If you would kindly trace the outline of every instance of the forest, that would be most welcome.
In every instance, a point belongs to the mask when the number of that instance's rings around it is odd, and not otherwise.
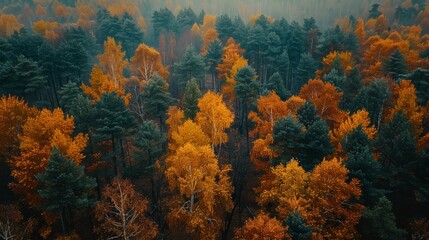
[[[342,239],[429,240],[429,0],[370,0],[366,1],[314,0],[218,0],[0,0],[0,240],[44,239],[71,240],[120,239],[124,240],[171,239],[302,240]]]

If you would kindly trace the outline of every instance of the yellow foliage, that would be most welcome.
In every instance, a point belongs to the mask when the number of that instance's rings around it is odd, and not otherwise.
[[[201,128],[201,127],[191,120],[186,120],[182,125],[178,126],[177,130],[172,133],[172,139],[169,145],[169,147],[170,153],[174,153],[179,147],[183,146],[187,143],[190,143],[195,146],[201,146],[208,145],[210,144],[210,140]]]

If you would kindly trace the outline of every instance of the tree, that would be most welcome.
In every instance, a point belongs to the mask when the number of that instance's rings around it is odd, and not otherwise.
[[[298,157],[300,152],[298,147],[303,140],[304,136],[302,131],[303,125],[295,118],[291,115],[289,115],[281,119],[276,122],[273,129],[273,148],[281,154],[279,158],[271,164],[275,166],[280,163],[285,163],[289,161],[293,158]]]
[[[240,44],[236,43],[233,38],[229,38],[223,50],[222,58],[216,69],[218,73],[218,78],[221,82],[222,81],[226,80],[227,77],[232,75],[231,71],[236,63],[237,60],[242,59],[243,59],[244,50],[240,48]],[[219,89],[221,88],[221,84],[219,84]]]
[[[286,219],[286,224],[288,227],[287,233],[290,235],[292,240],[302,240],[309,239],[312,235],[312,228],[307,225],[305,221],[297,210],[293,211],[295,212],[289,214]]]
[[[136,50],[135,55],[131,59],[130,68],[134,75],[138,77],[140,81],[148,81],[153,78],[156,72],[163,78],[167,78],[168,74],[168,70],[164,67],[161,61],[161,57],[158,51],[144,44],[140,44]]]
[[[269,91],[273,91],[277,93],[283,101],[289,98],[291,94],[290,93],[290,92],[286,90],[286,87],[282,78],[282,77],[279,72],[275,72],[265,83],[265,89]]]
[[[35,219],[31,218],[25,220],[24,217],[18,206],[14,204],[0,204],[0,210],[3,214],[0,217],[0,238],[6,240],[10,240],[19,239],[21,240],[30,237],[37,223]]]
[[[205,56],[206,64],[212,76],[212,91],[216,91],[217,89],[215,85],[216,81],[217,69],[218,64],[219,64],[222,57],[222,47],[221,42],[217,39],[216,39],[211,42],[210,43],[207,48],[207,52]]]
[[[217,237],[223,221],[222,217],[226,212],[230,212],[233,206],[231,198],[232,188],[228,173],[231,169],[229,165],[220,168],[216,159],[213,151],[208,145],[202,146],[197,146],[187,143],[166,159],[166,172],[165,172],[170,190],[174,193],[174,197],[170,202],[170,210],[167,216],[167,221],[171,230],[179,235],[187,238],[212,239]]]
[[[20,154],[9,162],[15,182],[10,184],[11,188],[16,192],[22,195],[31,207],[35,207],[39,204],[41,199],[37,192],[40,185],[39,181],[34,177],[39,173],[43,173],[47,165],[52,149],[56,146],[62,154],[68,157],[78,164],[79,164],[84,157],[82,153],[86,146],[87,136],[82,134],[71,137],[74,129],[73,117],[65,116],[61,109],[55,109],[51,111],[43,108],[34,118],[29,118],[22,127],[22,133],[19,138],[20,142],[19,148]]]
[[[219,145],[228,141],[228,137],[224,131],[231,126],[234,118],[234,114],[230,111],[222,100],[222,96],[218,94],[208,91],[203,97],[198,100],[199,111],[196,116],[195,120],[202,128],[205,133],[209,136],[212,147]]]
[[[327,121],[328,125],[332,127],[337,125],[343,121],[345,113],[339,109],[339,104],[341,100],[342,93],[337,91],[333,85],[329,83],[324,83],[322,80],[317,79],[311,80],[305,85],[301,89],[299,96],[304,99],[312,101],[315,106],[320,117]]]
[[[219,37],[223,44],[224,43],[225,44],[230,36],[232,36],[232,32],[234,31],[232,21],[228,15],[222,15],[216,19],[216,29],[219,34]]]
[[[346,138],[347,134],[351,132],[355,129],[360,126],[361,128],[370,139],[374,139],[377,132],[375,128],[371,123],[368,112],[365,110],[360,110],[350,116],[336,128],[330,131],[329,134],[331,138],[332,145],[336,148],[336,155],[339,156],[344,157],[344,152],[341,144],[343,140],[347,143],[348,139]]]
[[[125,95],[125,91],[121,85],[115,85],[115,83],[105,75],[100,67],[95,64],[91,73],[91,77],[89,82],[90,86],[83,84],[81,86],[83,92],[94,100],[99,101],[104,94],[109,94],[113,93],[122,98],[127,106],[131,96],[129,93]]]
[[[358,179],[360,181],[362,192],[361,202],[367,206],[373,206],[377,199],[383,195],[383,190],[377,188],[376,185],[381,175],[381,163],[375,160],[372,154],[370,144],[370,140],[360,124],[358,127],[349,132],[341,143],[348,156],[345,162],[346,168],[350,170],[349,177]]]
[[[248,111],[249,105],[253,103],[257,98],[259,94],[260,88],[259,82],[256,79],[256,75],[254,69],[249,66],[244,67],[239,69],[237,73],[234,78],[237,82],[235,88],[235,92],[241,103],[243,107],[242,117],[240,125],[242,129],[243,120],[245,124],[247,149],[248,156],[249,154],[249,138],[248,119],[247,114],[248,116]]]
[[[172,138],[169,144],[170,153],[175,153],[177,149],[183,146],[187,143],[190,143],[195,146],[204,146],[210,144],[210,140],[206,134],[205,134],[200,126],[191,120],[186,120],[182,125],[178,126],[176,130],[172,134]]]
[[[248,61],[242,57],[239,57],[234,63],[228,74],[224,76],[226,79],[225,84],[222,88],[221,91],[225,96],[225,98],[227,102],[230,106],[234,104],[234,100],[236,100],[236,86],[237,82],[235,78],[235,77],[240,69],[245,67],[248,66]]]
[[[332,161],[323,161],[320,165],[316,166],[309,178],[308,187],[307,191],[309,195],[310,206],[309,209],[309,215],[306,222],[315,229],[313,236],[332,239],[354,239],[356,232],[356,226],[360,219],[363,206],[355,202],[354,199],[359,199],[361,192],[359,185],[359,181],[355,179],[348,180],[348,170],[340,161],[334,158]]]
[[[42,69],[38,65],[38,63],[22,55],[18,55],[17,62],[14,68],[15,76],[15,81],[10,87],[15,90],[10,91],[13,93],[15,92],[18,96],[23,97],[34,102],[42,100],[42,91],[46,89],[47,82],[46,78],[42,75]]]
[[[69,233],[71,224],[71,211],[75,208],[86,208],[92,206],[92,201],[90,197],[90,190],[96,187],[95,179],[87,177],[84,173],[84,167],[79,166],[71,159],[61,154],[57,148],[53,148],[52,152],[44,173],[40,173],[36,175],[36,179],[41,183],[41,187],[38,191],[41,197],[44,201],[42,204],[42,208],[50,212],[61,216],[61,220],[63,233],[65,235]]]
[[[370,10],[369,13],[368,19],[374,19],[378,18],[381,14],[378,9],[380,5],[376,3],[372,5]]]
[[[18,31],[23,28],[23,25],[19,23],[15,16],[13,15],[4,14],[0,16],[0,36],[4,37],[9,36],[11,36],[13,33]]]
[[[383,79],[374,79],[368,86],[364,86],[358,93],[354,101],[354,105],[352,109],[356,111],[363,108],[367,110],[369,114],[371,120],[371,124],[375,125],[378,131],[381,125],[382,116],[384,109],[387,104],[388,99],[390,98],[391,94],[387,81]]]
[[[9,160],[14,156],[19,155],[19,149],[20,139],[19,137],[22,133],[22,128],[26,121],[30,118],[34,118],[38,113],[37,109],[29,106],[24,100],[17,97],[11,96],[4,96],[0,98],[0,157],[2,161]]]
[[[411,82],[412,81],[402,80],[399,85],[395,87],[394,92],[395,98],[396,98],[395,102],[395,106],[390,110],[387,116],[387,120],[391,120],[395,114],[396,114],[400,111],[405,115],[412,124],[413,132],[415,136],[419,136],[422,132],[423,109],[417,102],[416,90],[414,86]]]
[[[119,34],[119,35],[116,39],[121,42],[122,42],[122,46],[125,53],[126,58],[129,59],[132,57],[135,51],[140,43],[143,42],[143,37],[144,35],[142,31],[141,26],[140,27],[136,24],[136,20],[132,18],[130,14],[126,11],[122,18],[122,30]],[[139,17],[139,26],[140,24],[140,15]],[[145,20],[142,17],[141,20]]]
[[[198,55],[195,51],[194,47],[192,44],[187,47],[185,52],[180,62],[176,63],[174,66],[175,72],[183,85],[185,85],[190,80],[194,78],[198,81],[200,88],[203,88],[203,84],[205,72],[205,64],[202,56]]]
[[[147,115],[156,119],[158,119],[161,125],[164,123],[164,116],[166,111],[173,100],[168,90],[168,85],[164,79],[158,75],[156,75],[148,81],[146,83],[143,87],[143,92],[141,95],[143,102],[144,106],[145,106],[144,110]]]
[[[104,53],[97,56],[101,67],[106,73],[108,80],[113,81],[115,87],[123,85],[125,80],[123,74],[124,69],[128,64],[128,60],[124,59],[125,55],[125,52],[122,52],[121,48],[122,48],[121,44],[117,44],[113,38],[109,37],[104,43]]]
[[[428,82],[429,76],[429,71],[426,69],[419,68],[404,76],[405,79],[410,79],[412,84],[415,86],[416,90],[416,96],[417,94],[419,104],[424,105],[429,99],[429,80]]]
[[[123,154],[123,148],[122,139],[131,134],[135,125],[135,119],[130,110],[126,108],[125,104],[122,98],[117,97],[114,93],[104,93],[101,97],[99,101],[95,103],[94,107],[95,115],[95,127],[94,131],[96,139],[100,142],[109,141],[112,153],[113,154],[107,156],[112,159],[114,173],[115,175],[122,174],[122,170],[125,165],[125,160]],[[118,154],[118,145],[121,151],[120,166],[117,161]]]
[[[402,53],[398,50],[396,50],[387,60],[385,63],[384,69],[387,75],[391,77],[393,80],[398,81],[403,75],[407,73],[407,66]]]
[[[178,126],[185,122],[185,118],[184,111],[176,106],[170,106],[167,111],[167,118],[166,123],[168,126],[169,127],[168,132],[168,140],[171,141],[172,137],[172,133],[177,130]]]
[[[385,197],[381,197],[375,206],[364,210],[362,218],[369,220],[368,221],[366,230],[365,235],[372,238],[382,239],[385,240],[390,239],[395,240],[406,239],[406,231],[403,230],[396,227],[396,223],[394,214],[392,212],[392,203]]]
[[[148,201],[142,197],[140,193],[137,192],[132,184],[129,180],[124,180],[115,178],[111,185],[106,186],[103,190],[103,200],[97,203],[95,210],[96,218],[99,223],[97,230],[104,237],[111,239],[122,239],[126,240],[137,239],[154,239],[158,233],[156,224],[146,216],[149,206]]]
[[[191,80],[187,82],[184,95],[183,104],[185,116],[188,119],[194,119],[198,110],[198,100],[202,95],[197,82],[195,79],[191,79]]]
[[[237,230],[235,234],[235,239],[250,240],[279,240],[290,239],[286,233],[286,229],[278,219],[272,218],[268,215],[264,213],[257,214],[253,219],[247,219],[244,226]]]
[[[300,59],[299,64],[297,67],[296,84],[292,86],[291,87],[293,93],[298,93],[301,88],[304,84],[305,84],[311,79],[315,77],[315,70],[316,70],[315,66],[315,62],[311,54],[307,53],[303,53]]]
[[[81,90],[77,84],[73,82],[68,82],[67,84],[63,85],[63,86],[60,91],[58,91],[60,97],[59,101],[62,108],[65,112],[69,113],[69,110],[76,100],[79,94],[81,94]]]

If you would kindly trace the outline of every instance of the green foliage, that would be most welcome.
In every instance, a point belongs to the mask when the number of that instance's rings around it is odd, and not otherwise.
[[[407,73],[407,66],[405,62],[404,55],[398,50],[393,53],[392,54],[386,62],[384,66],[384,71],[391,77],[396,81],[399,81],[402,76]]]
[[[281,154],[279,158],[273,160],[272,164],[275,166],[281,163],[285,163],[295,157],[299,155],[298,149],[303,138],[302,127],[304,126],[291,115],[288,116],[277,121],[273,129],[273,140],[274,138],[273,148]]]
[[[296,81],[292,89],[293,89],[293,93],[298,93],[302,86],[306,84],[309,79],[313,79],[315,76],[316,66],[315,61],[311,55],[310,53],[303,53],[301,56],[297,70]]]
[[[275,72],[265,83],[265,89],[269,91],[273,91],[277,93],[283,101],[288,99],[291,95],[289,91],[287,91],[283,80],[279,72]]]
[[[197,105],[198,104],[198,100],[202,95],[197,82],[195,79],[191,79],[187,84],[185,88],[185,90],[183,102],[185,117],[189,119],[194,119],[199,109]]]
[[[191,43],[187,48],[180,62],[174,64],[174,71],[177,76],[180,80],[180,82],[184,87],[188,81],[194,78],[199,82],[200,87],[202,87],[204,79],[205,71],[205,65],[204,60],[201,55],[197,54],[193,45]]]
[[[141,95],[143,101],[145,114],[149,117],[155,118],[159,118],[161,125],[163,122],[163,118],[167,109],[173,100],[170,94],[167,89],[167,85],[164,79],[158,75],[156,75],[146,83],[143,87],[144,91]]]
[[[82,93],[81,90],[76,83],[72,82],[68,82],[68,83],[64,85],[58,93],[60,97],[60,106],[61,104],[63,110],[68,113],[69,112],[71,107],[74,103],[78,97],[78,95]]]
[[[235,88],[235,92],[237,96],[243,103],[248,104],[253,102],[258,98],[260,89],[260,85],[259,82],[254,78],[256,78],[256,74],[254,69],[250,66],[246,66],[238,70],[237,74],[235,75],[235,79],[237,82]]]
[[[181,9],[177,16],[177,21],[178,27],[180,32],[184,32],[183,31],[191,28],[193,24],[197,22],[197,17],[193,10],[192,9],[188,7],[188,8]]]
[[[223,44],[225,44],[229,37],[230,35],[231,37],[234,30],[232,21],[228,15],[222,15],[216,18],[216,29],[219,35],[219,37]]]
[[[305,221],[297,210],[296,209],[293,213],[289,213],[287,217],[285,222],[288,227],[287,233],[289,234],[292,240],[306,240],[311,239],[312,233],[313,232],[312,228],[307,225]]]
[[[429,99],[429,69],[426,69],[418,68],[416,69],[410,73],[405,75],[404,78],[407,79],[411,80],[412,84],[415,86],[416,90],[416,96],[417,94],[419,104],[424,105]]]

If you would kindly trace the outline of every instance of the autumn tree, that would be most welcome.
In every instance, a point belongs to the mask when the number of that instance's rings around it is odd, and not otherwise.
[[[134,74],[134,75],[138,77],[140,81],[148,81],[153,78],[155,73],[157,73],[165,79],[168,75],[168,71],[163,65],[161,61],[161,57],[158,51],[144,44],[140,44],[136,50],[135,55],[131,58],[131,62],[130,66],[131,70]]]
[[[90,86],[83,83],[81,87],[84,93],[96,101],[99,101],[103,94],[111,93],[115,93],[119,97],[123,98],[127,105],[131,96],[130,93],[126,94],[124,89],[119,84],[115,86],[113,79],[109,79],[108,77],[102,70],[98,65],[94,65],[93,69],[91,73],[91,77],[89,82]]]
[[[291,239],[286,232],[287,228],[284,227],[280,221],[275,218],[272,218],[268,215],[264,213],[260,213],[253,218],[246,220],[244,226],[237,230],[235,234],[235,239],[250,240],[278,240]]]
[[[115,178],[111,185],[106,186],[103,190],[103,200],[97,203],[95,210],[96,218],[99,223],[97,231],[102,237],[113,239],[122,239],[126,240],[137,239],[154,239],[158,233],[156,224],[146,216],[149,206],[148,201],[137,192],[132,184],[129,180],[123,180]]]
[[[128,66],[128,62],[125,58],[125,52],[121,51],[122,47],[121,44],[116,44],[115,39],[109,37],[104,43],[104,53],[97,56],[101,67],[104,71],[110,81],[114,80],[113,81],[115,87],[119,86],[123,86],[125,79],[123,75],[124,68]]]
[[[19,31],[23,26],[21,23],[20,24],[14,15],[12,15],[2,14],[0,17],[0,36],[4,37],[7,36],[11,36],[15,31]]]
[[[189,143],[195,146],[204,146],[210,144],[210,140],[201,127],[197,124],[191,120],[186,120],[182,125],[178,126],[176,130],[172,134],[172,138],[169,144],[170,153],[175,153],[177,149],[183,146],[187,143]]]
[[[221,81],[225,81],[227,76],[230,74],[231,70],[238,59],[242,58],[243,54],[244,54],[244,50],[240,48],[240,44],[236,43],[233,38],[229,38],[228,41],[223,49],[222,59],[221,60],[219,65],[217,66],[218,78]],[[218,84],[220,90],[222,83]]]
[[[22,99],[12,96],[3,96],[0,100],[0,155],[3,161],[10,160],[12,156],[15,156],[19,154],[19,146],[20,142],[19,135],[22,134],[22,128],[25,123],[27,119],[32,118],[36,116],[38,112],[36,108],[31,107]]]
[[[231,169],[229,165],[220,167],[212,149],[208,145],[202,146],[195,146],[192,144],[188,143],[178,149],[176,153],[170,156],[166,160],[166,175],[170,189],[175,195],[170,202],[169,212],[167,216],[167,221],[171,231],[181,236],[189,238],[212,239],[217,237],[223,222],[222,217],[225,212],[230,212],[233,204],[231,198],[232,188],[228,173]]]
[[[0,238],[6,240],[21,239],[25,239],[32,236],[31,235],[34,230],[37,223],[34,218],[25,219],[24,216],[19,208],[17,204],[0,204],[0,211],[4,214],[1,214],[0,219]]]
[[[166,124],[167,124],[169,128],[168,131],[168,140],[171,140],[172,138],[172,133],[177,130],[178,126],[185,122],[185,118],[184,111],[176,106],[170,106],[167,110],[167,117]]]
[[[234,118],[234,114],[230,111],[222,100],[222,95],[208,91],[203,97],[199,99],[198,103],[199,111],[197,114],[195,119],[198,124],[202,127],[204,132],[209,136],[212,147],[220,145],[228,140],[228,136],[224,131],[231,126]]]
[[[36,116],[28,119],[22,128],[22,133],[19,138],[20,142],[19,149],[21,154],[10,160],[10,164],[15,182],[10,185],[15,192],[22,194],[32,208],[40,202],[40,198],[37,192],[41,183],[34,177],[39,173],[43,173],[48,163],[51,151],[55,147],[59,148],[60,153],[71,159],[78,165],[84,157],[82,153],[86,146],[87,136],[79,134],[74,137],[71,136],[74,130],[73,117],[65,116],[61,109],[56,109],[52,111],[44,109]]]
[[[303,86],[300,92],[299,96],[304,99],[312,101],[316,108],[319,115],[325,120],[326,120],[329,126],[335,126],[342,122],[345,116],[345,113],[339,109],[339,104],[341,100],[342,93],[337,91],[333,85],[329,83],[324,83],[322,80],[316,79],[310,80],[307,84]]]
[[[90,190],[94,188],[96,185],[95,179],[87,177],[84,173],[84,167],[79,166],[69,158],[63,155],[59,152],[58,148],[54,148],[49,159],[44,174],[40,173],[35,176],[37,180],[42,184],[38,191],[43,201],[41,207],[47,211],[60,216],[62,229],[64,235],[69,233],[71,229],[72,213],[72,209],[79,208],[86,208],[91,207],[93,199],[90,198]]]

